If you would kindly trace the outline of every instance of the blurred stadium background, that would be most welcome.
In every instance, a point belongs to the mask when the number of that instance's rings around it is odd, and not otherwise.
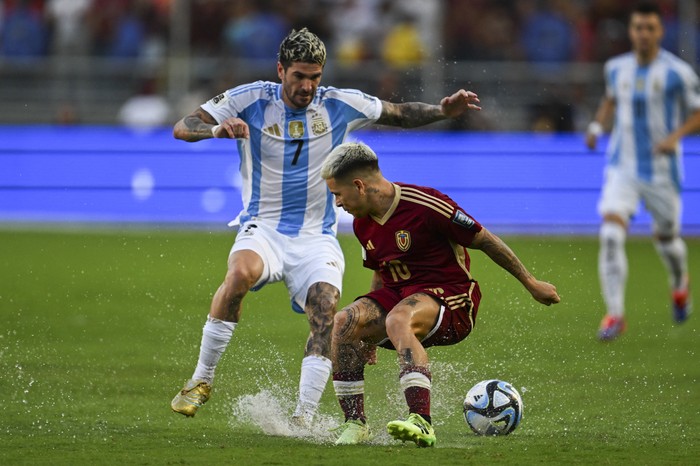
[[[212,204],[230,217],[240,203],[233,173],[225,180],[196,183],[185,175],[206,162],[176,163],[184,153],[197,157],[213,148],[206,143],[191,145],[173,141],[169,133],[173,122],[222,90],[257,79],[277,80],[274,66],[278,44],[290,29],[307,26],[324,38],[330,53],[322,84],[340,87],[355,87],[388,100],[434,102],[462,86],[480,94],[484,112],[471,112],[462,119],[430,125],[429,130],[466,134],[467,139],[428,136],[432,146],[422,146],[420,136],[410,144],[387,143],[381,150],[400,156],[399,147],[418,152],[429,147],[445,155],[435,165],[461,163],[464,170],[490,166],[502,174],[481,185],[485,193],[501,192],[502,198],[490,203],[533,212],[538,202],[567,204],[569,217],[582,213],[579,223],[552,215],[531,218],[528,228],[557,224],[560,231],[596,230],[595,206],[603,161],[585,150],[579,140],[603,92],[602,66],[605,59],[629,49],[625,22],[632,0],[218,0],[3,0],[0,7],[0,123],[3,134],[0,144],[0,187],[7,195],[0,202],[0,220],[116,221],[117,216],[80,214],[78,205],[100,197],[102,206],[125,202],[123,221],[222,222],[211,214]],[[695,0],[661,0],[666,32],[663,46],[697,67],[700,55],[700,2]],[[697,205],[700,198],[700,143],[692,137],[686,141],[686,206]],[[183,217],[159,216],[176,197],[177,190],[209,201]],[[429,181],[461,201],[469,186],[444,171],[446,179]],[[392,178],[423,183],[422,172],[398,161]],[[172,195],[143,211],[144,188]],[[700,214],[686,208],[685,229],[700,231]],[[209,154],[234,164],[238,162],[229,144]],[[494,134],[521,133],[531,137],[494,145]],[[521,223],[519,218],[493,218],[494,223],[505,226]],[[180,170],[182,176],[165,182],[159,173]],[[457,157],[468,153],[473,165]],[[645,232],[647,219],[642,215],[640,226]],[[119,194],[131,193],[130,200],[117,198]],[[528,170],[528,182],[523,184],[523,170]],[[577,176],[559,178],[567,170]],[[501,159],[493,159],[495,146]]]
[[[0,123],[57,123],[118,124],[121,107],[132,96],[151,92],[163,97],[169,120],[188,112],[202,101],[233,85],[257,79],[276,79],[274,61],[278,44],[290,28],[307,26],[319,34],[328,46],[330,60],[323,82],[328,85],[356,87],[383,98],[432,101],[460,85],[475,89],[488,101],[488,111],[476,118],[451,125],[472,129],[581,131],[602,92],[601,63],[610,56],[628,50],[626,19],[632,0],[295,0],[3,0],[0,9]],[[699,2],[692,0],[661,0],[666,28],[665,47],[695,65],[700,54]]]

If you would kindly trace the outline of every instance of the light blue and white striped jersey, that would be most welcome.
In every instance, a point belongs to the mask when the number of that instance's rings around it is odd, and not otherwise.
[[[349,132],[375,122],[381,115],[382,105],[379,99],[356,90],[319,86],[312,102],[305,109],[293,109],[284,104],[281,94],[281,83],[258,81],[231,89],[201,105],[219,123],[230,117],[240,118],[249,125],[250,139],[238,139],[238,150],[241,158],[240,169],[242,180],[243,210],[236,219],[241,223],[253,219],[261,220],[271,225],[281,233],[293,237],[305,234],[333,234],[337,232],[338,211],[333,198],[320,174],[322,163],[331,151],[344,141]]]
[[[608,166],[614,166],[626,173],[648,182],[670,178],[679,188],[682,177],[682,149],[680,144],[675,154],[668,156],[654,155],[654,146],[683,124],[690,112],[700,109],[700,82],[692,67],[673,54],[662,49],[650,64],[640,67],[633,52],[611,58],[605,65],[606,96],[615,100],[616,108],[614,125],[608,148]]]

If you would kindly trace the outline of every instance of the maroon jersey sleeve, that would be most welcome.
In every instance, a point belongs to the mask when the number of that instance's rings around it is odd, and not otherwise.
[[[437,230],[458,244],[465,247],[469,247],[477,233],[482,230],[482,226],[479,222],[466,212],[455,202],[448,196],[438,191],[431,188],[422,188],[423,191],[446,202],[451,208],[440,211],[434,209],[425,211],[431,215],[431,222]]]

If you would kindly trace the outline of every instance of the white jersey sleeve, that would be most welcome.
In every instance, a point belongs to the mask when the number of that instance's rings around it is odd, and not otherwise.
[[[700,110],[700,80],[690,65],[683,63],[684,66],[679,67],[679,72],[684,88],[683,96],[686,107],[690,112]]]
[[[229,118],[237,118],[251,102],[262,100],[272,100],[275,93],[275,84],[268,82],[258,81],[253,83],[242,85],[228,90],[214,97],[202,105],[201,108],[209,113],[219,124]]]
[[[354,89],[341,89],[329,87],[323,91],[323,96],[326,106],[330,106],[338,109],[337,113],[343,116],[348,126],[348,132],[365,127],[377,121],[381,115],[382,109],[382,105],[381,100],[375,97]],[[334,102],[343,104],[333,105]]]

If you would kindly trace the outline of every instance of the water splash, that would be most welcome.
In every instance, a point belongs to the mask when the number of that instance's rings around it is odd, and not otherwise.
[[[240,396],[232,402],[232,412],[233,416],[229,422],[230,427],[234,428],[242,423],[250,425],[258,428],[267,435],[288,437],[303,438],[318,443],[328,443],[335,439],[332,429],[338,427],[338,422],[333,417],[321,414],[317,415],[312,426],[301,427],[292,423],[291,418],[291,413],[294,407],[290,400],[295,399],[285,394],[285,389],[273,390],[264,389],[256,394]]]

